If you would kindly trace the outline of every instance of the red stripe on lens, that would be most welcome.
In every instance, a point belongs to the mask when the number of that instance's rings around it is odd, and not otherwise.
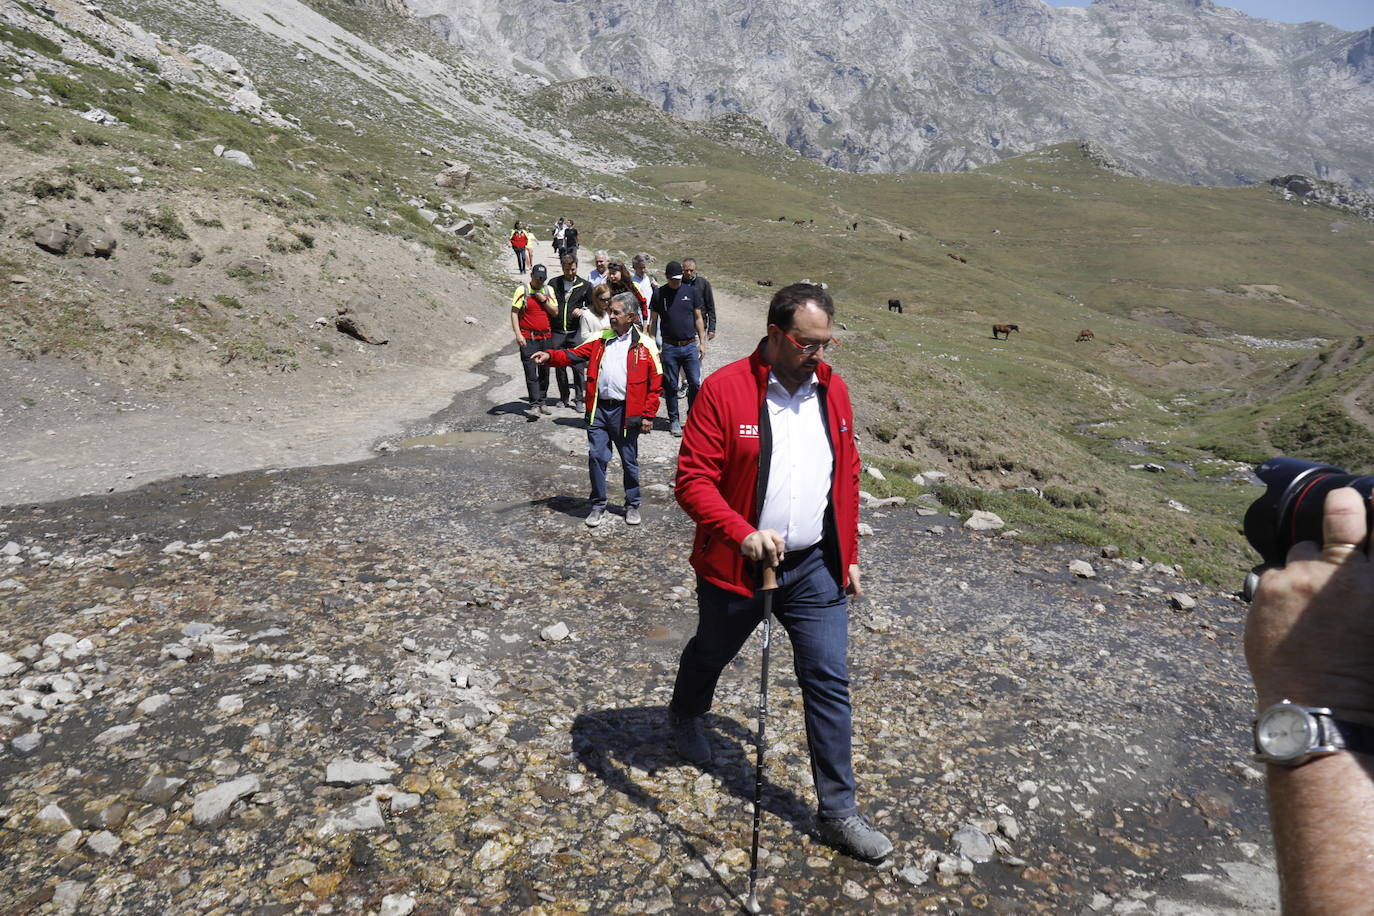
[[[1290,515],[1290,526],[1289,547],[1296,543],[1297,537],[1298,520],[1302,501],[1314,486],[1323,480],[1336,475],[1329,473],[1317,476],[1304,487],[1294,500],[1293,509]]]

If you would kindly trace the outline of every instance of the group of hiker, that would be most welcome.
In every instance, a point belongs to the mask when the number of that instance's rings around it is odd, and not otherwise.
[[[613,447],[623,464],[627,524],[640,524],[637,437],[650,432],[661,401],[665,403],[669,432],[680,438],[684,420],[701,386],[701,362],[716,331],[715,299],[709,280],[698,274],[695,258],[668,262],[661,284],[648,273],[648,255],[634,254],[628,267],[604,250],[595,251],[593,268],[583,278],[575,249],[568,247],[565,229],[559,274],[551,279],[543,263],[530,266],[528,281],[516,288],[511,301],[510,320],[525,379],[529,421],[550,414],[549,391],[551,376],[557,383],[557,406],[583,413],[588,432],[592,507],[585,524],[595,527],[603,520],[607,503],[606,471]]]

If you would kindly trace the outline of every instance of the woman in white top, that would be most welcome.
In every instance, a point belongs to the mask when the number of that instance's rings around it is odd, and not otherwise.
[[[591,308],[578,308],[579,328],[578,345],[600,335],[602,331],[610,328],[608,308],[612,298],[612,293],[607,285],[599,284],[594,288],[590,297]]]

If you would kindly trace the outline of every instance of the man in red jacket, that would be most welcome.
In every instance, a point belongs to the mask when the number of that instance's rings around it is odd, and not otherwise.
[[[797,678],[802,691],[813,779],[819,800],[817,827],[822,840],[853,857],[878,862],[891,853],[893,844],[859,815],[851,757],[852,731],[847,659],[848,595],[861,595],[858,561],[858,497],[860,465],[847,386],[820,357],[833,346],[833,300],[821,286],[796,283],[778,291],[769,305],[767,336],[751,356],[721,368],[706,380],[689,415],[680,450],[676,483],[676,499],[698,525],[690,561],[697,574],[698,629],[682,653],[669,713],[678,753],[699,767],[713,757],[704,721],[719,676],[762,619],[763,605],[756,589],[763,564],[776,568],[778,585],[773,610],[792,640]]]
[[[574,348],[536,352],[531,358],[539,365],[567,366],[587,363],[585,400],[589,450],[588,455],[592,508],[584,523],[593,528],[603,521],[607,504],[607,470],[613,444],[621,459],[626,497],[625,522],[633,526],[641,523],[637,447],[638,436],[651,432],[662,389],[661,364],[652,338],[642,337],[634,320],[639,311],[637,297],[632,293],[621,293],[613,298],[608,308],[610,329]]]

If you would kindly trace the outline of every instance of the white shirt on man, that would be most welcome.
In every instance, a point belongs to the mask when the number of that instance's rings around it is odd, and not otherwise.
[[[632,273],[630,278],[632,283],[643,298],[646,304],[652,300],[653,288],[653,282],[650,276],[646,273],[637,277]]]
[[[606,282],[607,274],[599,269],[594,267],[589,273],[587,277],[588,283],[594,287]]]
[[[777,531],[783,538],[788,552],[816,545],[823,536],[825,511],[829,504],[834,458],[822,415],[818,382],[814,374],[791,395],[771,371],[766,394],[772,447],[767,486],[758,527]]]
[[[625,334],[606,342],[598,376],[598,397],[624,401],[626,395],[627,373],[627,366],[630,347],[631,331],[627,330]]]

